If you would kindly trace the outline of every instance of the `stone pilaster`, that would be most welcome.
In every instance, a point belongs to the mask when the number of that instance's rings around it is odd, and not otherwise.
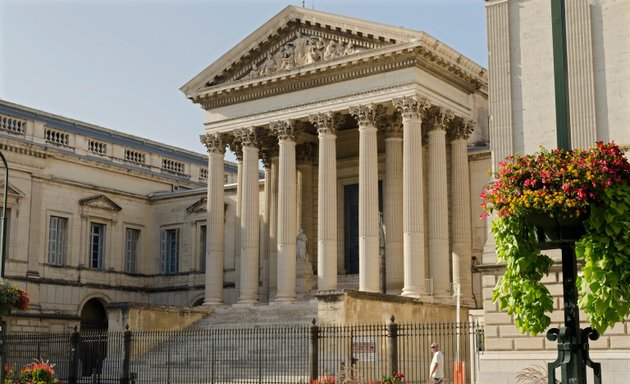
[[[445,138],[446,126],[454,116],[451,111],[443,108],[435,108],[432,118],[429,125],[428,140],[429,153],[428,164],[428,183],[429,187],[428,196],[429,203],[428,216],[429,253],[430,275],[433,281],[433,292],[435,297],[442,299],[450,298],[451,287],[450,280],[449,255],[448,200],[446,144]]]
[[[449,136],[451,147],[451,195],[452,201],[450,202],[452,223],[452,254],[453,282],[460,284],[461,301],[464,306],[474,306],[471,266],[472,268],[471,251],[472,246],[471,227],[470,177],[468,161],[467,140],[476,125],[472,120],[459,118],[455,118],[450,125]]]
[[[199,138],[208,150],[208,172],[207,195],[207,250],[205,268],[205,290],[204,305],[215,305],[223,303],[224,258],[224,158],[226,143],[225,136],[219,133],[203,135]]]
[[[334,113],[328,112],[309,116],[310,121],[317,128],[319,141],[318,190],[317,257],[318,291],[333,290],[337,289],[337,188],[336,123]]]
[[[424,219],[423,165],[422,132],[421,126],[423,117],[431,103],[426,98],[417,96],[393,99],[394,106],[402,113],[403,131],[403,179],[402,183],[403,189],[402,193],[403,209],[403,246],[404,284],[402,292],[402,296],[419,297],[426,295],[425,246]]]
[[[488,102],[489,114],[491,118],[489,122],[490,142],[492,153],[492,172],[498,171],[498,163],[514,152],[513,134],[512,107],[511,59],[510,54],[511,41],[510,22],[510,2],[505,1],[490,4],[486,7],[488,28],[488,49],[490,53],[489,57]]]
[[[278,235],[277,250],[278,254],[277,291],[274,301],[294,301],[296,297],[296,244],[297,226],[296,221],[297,217],[296,190],[296,123],[292,121],[280,121],[271,123],[272,129],[278,137],[279,149],[278,201]]]
[[[258,157],[257,137],[255,127],[238,129],[233,132],[239,137],[242,143],[243,160],[242,165],[242,187],[241,226],[242,230],[241,235],[240,285],[239,303],[254,303],[258,301],[259,263],[259,212]]]
[[[359,290],[369,292],[379,292],[379,222],[378,199],[378,170],[377,147],[377,106],[371,105],[361,105],[350,108],[350,114],[359,122]]]
[[[394,114],[389,120],[384,131],[386,148],[384,194],[384,209],[383,216],[385,231],[385,293],[398,295],[402,291],[404,280],[403,235],[403,143],[401,114]]]
[[[595,106],[595,91],[592,32],[590,4],[586,1],[566,1],[566,8],[568,77],[570,94],[569,99],[569,104],[571,140],[571,148],[587,148],[593,145],[597,138],[597,132]]]

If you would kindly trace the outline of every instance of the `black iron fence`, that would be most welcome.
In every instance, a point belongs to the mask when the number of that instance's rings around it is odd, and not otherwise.
[[[386,325],[320,326],[299,326],[207,329],[203,330],[116,332],[78,332],[54,334],[28,333],[9,333],[4,337],[5,361],[10,365],[18,368],[36,358],[42,358],[55,364],[56,375],[66,383],[307,383],[315,379],[334,378],[337,384],[374,382],[390,372],[404,372],[407,384],[426,383],[429,377],[429,368],[432,355],[429,349],[431,343],[439,343],[444,354],[447,383],[462,384],[475,382],[474,373],[475,357],[483,347],[483,329],[477,324],[397,324],[393,321]]]

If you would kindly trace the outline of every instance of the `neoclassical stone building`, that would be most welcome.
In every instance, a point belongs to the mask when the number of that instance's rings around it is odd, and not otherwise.
[[[315,272],[317,291],[337,290],[350,274],[359,276],[354,289],[418,298],[424,301],[453,303],[451,282],[460,284],[465,305],[475,308],[472,263],[480,258],[486,232],[478,219],[478,198],[490,167],[487,124],[487,73],[484,68],[425,33],[289,6],[180,88],[184,94],[206,111],[205,134],[200,139],[208,147],[208,248],[204,304],[211,305],[227,302],[225,284],[229,277],[225,265],[233,256],[227,249],[234,249],[236,272],[236,303],[295,301],[310,289],[309,275]],[[235,228],[225,222],[225,192],[221,185],[226,148],[235,152],[238,160],[237,224]],[[264,164],[264,196],[259,199],[257,175],[259,160]],[[298,252],[296,237],[300,231],[307,235],[306,252]]]
[[[7,235],[4,278],[29,292],[32,305],[28,312],[14,310],[10,317],[5,317],[10,331],[54,331],[71,330],[75,325],[84,328],[107,328],[112,305],[119,303],[189,307],[200,303],[203,299],[206,227],[205,195],[208,173],[206,156],[43,111],[0,100],[0,150],[8,161]],[[226,184],[228,201],[236,175],[236,164],[227,162],[221,165],[220,187]],[[4,168],[0,181],[4,185]]]
[[[524,0],[518,1],[486,0],[488,26],[490,134],[494,171],[498,162],[513,153],[532,153],[538,151],[540,144],[549,149],[556,147],[556,125],[553,75],[554,77],[550,2],[543,0]],[[570,125],[572,148],[589,148],[596,140],[613,141],[620,145],[630,146],[630,43],[630,2],[623,0],[592,2],[584,0],[565,1],[566,8]],[[557,358],[557,343],[545,339],[544,334],[536,337],[520,334],[516,329],[512,318],[498,308],[491,300],[492,290],[503,271],[497,260],[492,238],[487,244],[479,267],[483,275],[483,303],[485,324],[486,350],[480,357],[480,383],[514,383],[516,374],[523,368],[545,365]],[[590,342],[590,356],[594,361],[602,363],[603,383],[626,383],[630,374],[630,330],[626,321],[607,331],[599,340]],[[553,270],[544,280],[556,301],[555,310],[551,315],[552,327],[559,327],[563,324],[562,275],[559,253],[551,255],[557,261]],[[586,319],[583,313],[580,318],[583,323]]]

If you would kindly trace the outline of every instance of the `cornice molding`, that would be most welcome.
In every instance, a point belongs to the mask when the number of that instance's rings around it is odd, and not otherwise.
[[[456,62],[443,57],[434,50],[414,44],[402,44],[394,50],[390,47],[367,51],[360,54],[343,57],[343,60],[331,60],[315,66],[303,67],[294,70],[257,79],[226,84],[215,88],[191,98],[194,103],[201,104],[203,108],[207,110],[297,91],[407,68],[417,67],[441,78],[458,88],[468,93],[480,92],[485,93],[487,86],[487,75],[484,68],[479,74],[474,74]]]

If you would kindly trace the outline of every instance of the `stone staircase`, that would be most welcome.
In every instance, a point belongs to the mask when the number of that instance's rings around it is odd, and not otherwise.
[[[312,320],[317,318],[317,301],[312,299],[288,303],[279,303],[248,305],[226,305],[217,307],[213,313],[185,330],[158,340],[152,340],[143,353],[138,354],[131,364],[131,371],[136,373],[136,383],[201,383],[205,382],[224,383],[266,382],[283,383],[308,383],[309,329]]]
[[[225,305],[217,307],[214,312],[210,315],[192,325],[190,329],[209,329],[218,327],[225,328],[259,326],[296,325],[309,325],[313,319],[317,319],[317,303],[316,299],[309,299],[307,300],[302,300],[291,303],[276,303],[249,305]]]

